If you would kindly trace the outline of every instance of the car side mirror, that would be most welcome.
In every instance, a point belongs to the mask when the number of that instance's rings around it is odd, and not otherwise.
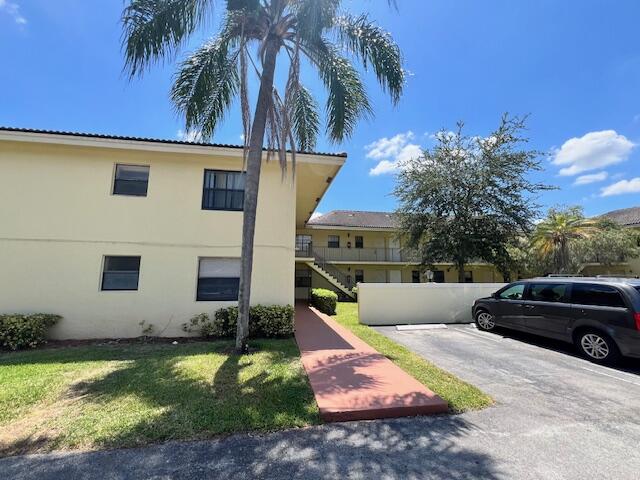
[[[491,294],[491,297],[495,299],[499,299],[499,294],[496,292],[495,292]]]

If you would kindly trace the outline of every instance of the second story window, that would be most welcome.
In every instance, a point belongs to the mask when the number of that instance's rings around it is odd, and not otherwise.
[[[355,236],[355,248],[362,249],[363,247],[363,236]]]
[[[218,210],[243,211],[244,202],[245,172],[231,171],[205,170],[203,192],[202,209],[209,210]]]
[[[329,235],[328,238],[328,247],[331,248],[339,248],[340,246],[340,237],[337,235]]]
[[[113,195],[147,196],[149,173],[150,166],[117,164],[115,172],[113,190]]]

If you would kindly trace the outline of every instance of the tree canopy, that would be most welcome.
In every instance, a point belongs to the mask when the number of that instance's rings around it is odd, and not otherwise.
[[[464,282],[464,265],[473,260],[480,260],[495,264],[504,275],[508,278],[512,261],[509,247],[521,236],[530,233],[535,218],[539,217],[539,207],[536,202],[536,194],[552,187],[530,180],[530,174],[541,169],[538,151],[526,148],[528,140],[524,135],[526,118],[512,117],[505,114],[496,129],[486,137],[468,136],[463,132],[464,124],[460,122],[455,132],[440,131],[436,136],[436,146],[425,149],[419,157],[408,160],[401,165],[394,193],[399,201],[398,216],[405,245],[418,251],[423,265],[428,266],[441,262],[453,262],[458,269],[459,281]]]

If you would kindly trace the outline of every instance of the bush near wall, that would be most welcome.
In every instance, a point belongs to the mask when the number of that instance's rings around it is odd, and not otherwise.
[[[338,296],[335,292],[325,289],[311,289],[311,304],[316,308],[322,312],[328,315],[335,315]]]
[[[46,343],[46,338],[49,328],[62,319],[62,317],[58,315],[37,313],[28,315],[18,314],[10,314],[0,315],[0,348],[15,350],[26,348],[33,348],[41,344]]]
[[[250,308],[249,336],[255,338],[264,338],[287,337],[294,334],[294,308],[289,305],[284,306],[274,305],[257,305]],[[183,329],[188,332],[198,332],[202,337],[231,338],[235,336],[237,327],[238,307],[229,307],[217,310],[212,317],[205,313],[194,316],[189,323],[184,325]]]

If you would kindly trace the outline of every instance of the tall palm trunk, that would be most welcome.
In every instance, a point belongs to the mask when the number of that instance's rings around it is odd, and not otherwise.
[[[276,59],[279,47],[278,40],[274,37],[269,37],[266,41],[262,72],[258,97],[251,130],[245,185],[241,263],[239,291],[239,309],[235,349],[239,354],[247,351],[247,339],[249,332],[249,317],[255,229],[258,194],[262,162],[264,137],[269,107],[272,95]]]

